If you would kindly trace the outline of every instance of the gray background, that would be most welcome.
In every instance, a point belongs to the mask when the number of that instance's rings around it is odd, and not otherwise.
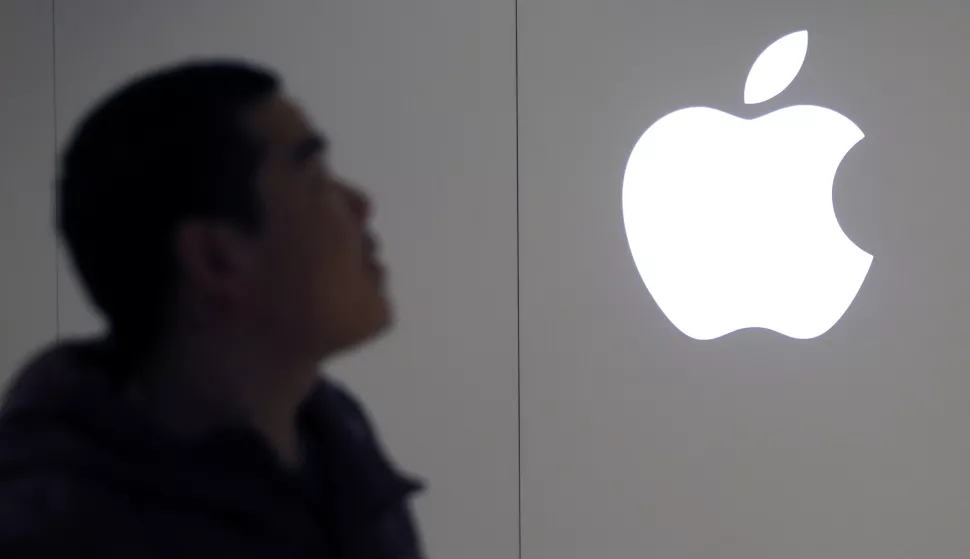
[[[366,352],[334,362],[333,369],[367,400],[392,452],[404,466],[430,479],[432,491],[417,504],[432,556],[481,558],[838,559],[970,558],[970,354],[970,296],[964,294],[969,267],[970,191],[964,186],[970,126],[970,7],[954,2],[743,0],[439,0],[280,1],[174,0],[48,0],[0,1],[0,262],[4,263],[0,289],[0,378],[52,337],[88,334],[101,327],[77,288],[51,232],[51,162],[77,118],[94,99],[135,72],[189,55],[236,54],[275,65],[318,124],[334,137],[336,165],[372,191],[400,317],[400,328]],[[868,136],[847,155],[835,180],[835,207],[844,231],[875,260],[856,300],[839,323],[821,338],[799,342],[767,331],[743,331],[707,343],[686,338],[667,321],[644,288],[625,243],[620,204],[622,173],[632,144],[653,121],[683,106],[708,105],[749,118],[795,103],[821,104],[849,116]],[[794,83],[776,99],[751,107],[743,105],[744,80],[757,55],[774,40],[797,29],[809,30],[809,56]]]
[[[52,167],[54,160],[53,90],[51,3],[28,0],[2,1],[0,5],[0,264],[0,382],[6,379],[27,354],[56,335],[57,302],[56,297],[56,278],[57,256],[52,217]]]
[[[970,295],[966,294],[970,265],[967,173],[970,127],[970,4],[937,2],[710,0],[521,0],[519,14],[520,188],[523,558],[785,559],[970,558]],[[643,286],[626,244],[620,201],[624,166],[637,137],[655,120],[681,107],[707,105],[750,118],[797,102],[828,106],[855,121],[868,136],[847,155],[835,180],[835,207],[844,231],[875,259],[855,302],[832,331],[812,341],[795,341],[767,331],[745,331],[703,343],[684,336],[667,321]],[[754,59],[775,39],[802,28],[810,32],[805,68],[788,90],[772,101],[750,107],[743,105],[744,83]]]

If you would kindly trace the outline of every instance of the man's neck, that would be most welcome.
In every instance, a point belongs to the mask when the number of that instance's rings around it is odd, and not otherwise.
[[[297,416],[300,406],[311,391],[316,379],[315,364],[282,363],[278,360],[262,358],[245,351],[204,351],[199,348],[184,347],[164,352],[161,357],[144,366],[130,392],[131,399],[162,427],[179,436],[194,438],[231,424],[247,424],[257,430],[275,450],[282,462],[289,466],[298,465],[301,455],[297,424]]]

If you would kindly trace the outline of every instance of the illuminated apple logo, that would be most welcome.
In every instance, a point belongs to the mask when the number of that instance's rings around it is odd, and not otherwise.
[[[843,233],[834,213],[832,190],[835,174],[844,157],[865,135],[851,120],[827,108],[803,105],[787,107],[749,121],[711,108],[697,107],[675,111],[654,123],[635,144],[624,172],[622,200],[624,223],[633,258],[646,287],[669,320],[688,337],[707,341],[744,328],[765,328],[796,339],[814,338],[826,332],[841,318],[858,293],[873,259]],[[766,49],[754,63],[747,80],[744,96],[746,104],[762,103],[778,95],[794,80],[806,58],[809,33],[802,31],[781,38]]]

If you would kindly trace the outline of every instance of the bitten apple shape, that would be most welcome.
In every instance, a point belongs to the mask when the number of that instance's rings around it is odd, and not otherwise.
[[[823,335],[842,317],[858,293],[873,259],[844,234],[836,218],[832,198],[833,179],[845,155],[865,136],[851,120],[828,108],[803,105],[784,108],[750,121],[707,107],[684,108],[660,119],[641,136],[630,155],[623,181],[623,217],[631,252],[646,287],[669,320],[688,337],[707,341],[744,328],[765,328],[793,338],[806,339]],[[746,103],[760,102],[778,95],[796,77],[807,52],[807,33],[803,31],[779,39],[761,55],[751,70],[745,92]]]

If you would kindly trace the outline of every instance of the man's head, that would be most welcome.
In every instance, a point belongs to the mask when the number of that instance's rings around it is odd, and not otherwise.
[[[58,185],[58,224],[80,276],[93,302],[105,313],[115,338],[136,351],[149,351],[182,328],[200,328],[265,344],[268,351],[283,352],[290,358],[319,359],[377,334],[389,321],[389,308],[382,291],[383,272],[374,259],[375,244],[366,227],[371,211],[367,198],[328,167],[326,139],[314,131],[300,110],[284,96],[278,79],[266,70],[233,62],[181,64],[138,79],[104,101],[82,122],[65,155]]]

